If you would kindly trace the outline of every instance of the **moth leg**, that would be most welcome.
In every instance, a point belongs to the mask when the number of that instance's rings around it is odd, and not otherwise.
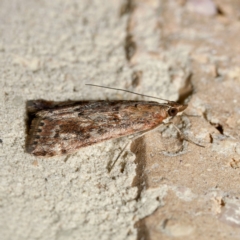
[[[182,132],[178,127],[171,122],[167,122],[169,123],[162,123],[166,126],[170,125],[172,124],[173,126],[178,132],[181,138],[184,139],[184,140],[196,145],[200,147],[201,147],[205,148],[206,147],[202,145],[198,143],[197,143],[190,139],[184,134]]]
[[[187,141],[200,147],[201,147],[205,148],[206,147],[202,145],[198,143],[197,143],[190,139],[185,135],[183,134],[179,128],[177,128],[173,123],[173,126],[179,133],[182,138]]]
[[[125,145],[118,155],[116,159],[114,160],[113,165],[112,163],[109,167],[108,165],[108,172],[112,172],[111,171],[120,157],[122,156],[126,149],[130,144],[133,141],[139,138],[140,137],[144,136],[145,134],[151,131],[155,130],[155,127],[154,129],[148,130],[141,132],[140,133],[129,138],[129,142]]]
[[[123,154],[128,146],[130,145],[131,141],[129,141],[123,148],[120,152],[115,160],[114,159],[113,165],[112,163],[109,167],[108,165],[108,172],[110,173],[113,168],[118,160]]]

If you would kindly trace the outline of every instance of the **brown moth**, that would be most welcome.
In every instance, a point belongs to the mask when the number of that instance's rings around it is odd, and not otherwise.
[[[162,99],[168,103],[160,103],[152,101],[93,101],[71,102],[54,103],[41,100],[32,102],[27,108],[32,119],[26,145],[27,151],[35,156],[48,157],[72,153],[83,147],[89,146],[106,140],[118,138],[138,133],[144,133],[158,127],[165,120],[173,117],[187,108],[187,105],[179,104],[175,102]],[[125,90],[107,87],[104,87],[127,92],[143,96],[149,96],[136,93]],[[96,85],[88,84],[92,86],[103,87]]]

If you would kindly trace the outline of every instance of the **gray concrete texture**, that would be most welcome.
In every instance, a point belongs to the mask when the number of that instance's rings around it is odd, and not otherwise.
[[[72,240],[79,239],[240,239],[240,144],[239,140],[240,120],[240,23],[239,18],[240,2],[236,0],[220,1],[198,0],[116,0],[112,1],[98,0],[15,1],[1,0],[0,5],[0,86],[1,90],[0,149],[0,238],[5,240],[40,239]],[[175,125],[190,139],[205,146],[201,147],[183,140],[174,127],[164,126],[137,139],[126,150],[110,173],[106,169],[130,139],[126,138],[115,139],[84,148],[71,155],[48,158],[39,158],[26,153],[25,144],[27,133],[27,112],[26,105],[28,101],[40,99],[57,101],[78,100],[150,100],[123,92],[84,86],[87,83],[116,87],[168,99],[188,102],[187,115],[174,119]]]

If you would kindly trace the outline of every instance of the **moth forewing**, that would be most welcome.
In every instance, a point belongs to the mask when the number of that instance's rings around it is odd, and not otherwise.
[[[83,147],[84,147],[107,140],[130,135],[135,133],[148,131],[160,125],[163,121],[169,117],[173,117],[184,110],[187,106],[172,102],[166,104],[150,101],[87,101],[65,106],[61,105],[42,110],[35,112],[31,125],[29,135],[27,139],[27,151],[35,156],[48,157],[72,153]]]

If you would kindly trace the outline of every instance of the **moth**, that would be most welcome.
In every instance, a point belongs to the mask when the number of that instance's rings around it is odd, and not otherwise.
[[[188,106],[171,101],[165,100],[166,104],[153,101],[85,101],[77,102],[57,103],[40,100],[34,101],[27,107],[30,114],[31,121],[29,133],[27,139],[26,146],[27,152],[39,157],[50,157],[58,155],[63,155],[73,153],[81,148],[108,140],[130,135],[137,133],[144,133],[158,127],[165,120],[171,118],[184,111]],[[126,90],[118,89],[116,90],[131,92]],[[88,84],[88,85],[102,87],[97,85]],[[143,94],[133,93],[139,95]]]

